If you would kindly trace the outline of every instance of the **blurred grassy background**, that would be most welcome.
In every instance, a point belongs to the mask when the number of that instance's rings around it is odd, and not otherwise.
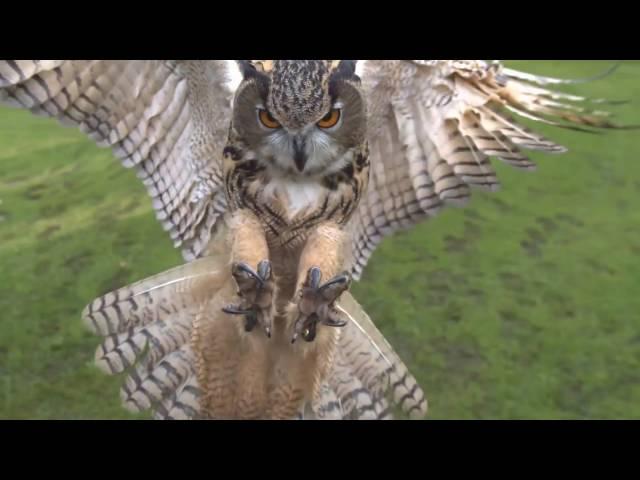
[[[449,210],[433,220],[383,242],[354,292],[425,389],[430,402],[430,418],[552,418],[640,418],[640,140],[636,131],[591,135],[536,126],[538,130],[570,148],[570,154],[554,156],[533,155],[540,167],[533,175],[496,165],[504,187],[497,195],[477,192],[469,208]],[[0,112],[0,418],[135,418],[120,407],[118,392],[121,379],[105,376],[93,366],[93,352],[99,340],[85,331],[79,318],[82,307],[98,295],[180,264],[181,258],[154,217],[148,197],[133,172],[121,168],[108,151],[97,148],[79,132],[24,112],[2,108]],[[571,92],[615,99],[635,99],[631,104],[615,108],[621,122],[640,124],[640,62],[627,62],[611,78],[571,88]],[[609,62],[517,61],[507,65],[535,73],[566,77],[590,76],[609,67]]]

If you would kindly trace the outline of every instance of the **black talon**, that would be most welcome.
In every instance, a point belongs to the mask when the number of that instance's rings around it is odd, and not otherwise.
[[[257,323],[257,315],[254,309],[243,309],[237,306],[233,305],[229,305],[222,308],[223,312],[234,315],[245,315],[245,321],[244,328],[246,332],[251,332],[255,327]],[[270,337],[270,334],[267,335]]]
[[[310,342],[311,342],[315,339],[316,335],[317,327],[317,322],[312,322],[302,333],[302,337],[305,341]]]
[[[347,323],[346,321],[340,320],[336,320],[329,317],[327,317],[323,322],[323,324],[328,326],[335,327],[344,327]]]
[[[262,283],[269,280],[271,276],[271,265],[269,261],[265,260],[258,263],[257,270],[259,271],[257,272],[258,278]]]
[[[317,267],[312,267],[309,271],[307,277],[308,285],[309,283],[308,287],[313,289],[317,289],[320,283],[322,276],[321,270]]]
[[[252,309],[242,309],[241,307],[233,305],[229,305],[227,306],[222,308],[223,312],[234,315],[247,315],[254,312]]]
[[[244,263],[235,263],[232,268],[232,272],[235,274],[238,270],[246,273],[258,282],[262,286],[264,285],[264,281],[260,274],[257,273],[246,264]],[[259,265],[259,269],[261,265],[264,270],[264,266],[262,264],[266,261],[262,261]],[[270,273],[270,267],[269,270]]]
[[[234,315],[245,315],[245,321],[244,328],[246,332],[251,332],[259,322],[263,326],[266,336],[271,338],[271,317],[269,297],[260,296],[272,293],[272,289],[270,289],[268,283],[271,279],[272,273],[270,262],[267,260],[262,260],[257,267],[256,272],[246,264],[241,262],[237,262],[232,265],[232,273],[238,286],[237,295],[243,299],[240,305],[229,305],[222,308],[223,312]]]
[[[251,332],[255,327],[258,321],[256,312],[254,311],[249,312],[251,313],[246,314],[245,319],[245,323],[244,327],[246,332]]]
[[[306,281],[300,293],[300,299],[298,303],[299,314],[294,326],[294,332],[291,343],[295,342],[300,335],[307,342],[313,341],[316,337],[318,323],[333,327],[342,327],[346,325],[346,321],[340,319],[340,314],[336,309],[332,308],[334,303],[344,291],[348,289],[351,279],[350,275],[346,272],[331,279],[320,286],[322,274],[319,268],[311,267],[308,272]]]
[[[320,287],[321,290],[323,290],[337,284],[344,284],[349,282],[350,281],[350,277],[346,274],[342,274],[342,275],[337,276],[327,282]]]

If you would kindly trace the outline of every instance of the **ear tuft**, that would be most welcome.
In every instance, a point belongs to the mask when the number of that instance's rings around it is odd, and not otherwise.
[[[341,60],[338,65],[336,71],[340,76],[351,77],[355,76],[355,73],[357,61],[355,60]]]
[[[239,67],[241,73],[244,79],[246,79],[254,76],[258,73],[253,63],[247,60],[238,60],[237,63]]]

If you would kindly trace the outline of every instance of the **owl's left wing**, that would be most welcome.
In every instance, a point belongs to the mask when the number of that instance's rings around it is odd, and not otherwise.
[[[363,89],[368,101],[368,120],[371,173],[369,187],[350,223],[354,237],[352,273],[358,279],[376,246],[384,237],[434,215],[446,205],[461,205],[469,199],[471,186],[494,191],[500,184],[489,159],[495,157],[518,168],[532,169],[536,166],[522,151],[529,150],[557,153],[566,152],[565,148],[520,125],[509,115],[509,111],[530,119],[561,127],[587,131],[591,128],[619,128],[608,120],[609,113],[579,107],[586,98],[548,90],[546,85],[573,82],[523,73],[505,68],[499,63],[486,63],[482,61],[402,60],[398,61],[366,61],[361,77]]]

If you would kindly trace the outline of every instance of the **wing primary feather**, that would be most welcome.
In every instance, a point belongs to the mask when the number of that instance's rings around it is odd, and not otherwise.
[[[567,149],[524,126],[519,118],[584,133],[599,134],[606,130],[636,130],[640,125],[618,125],[612,119],[611,113],[602,109],[591,108],[589,104],[617,105],[623,102],[576,95],[552,90],[547,87],[585,83],[605,78],[621,67],[619,62],[596,75],[579,79],[563,79],[531,74],[504,67],[501,63],[472,60],[368,60],[362,72],[362,85],[369,102],[368,111],[369,138],[372,173],[369,189],[351,220],[354,232],[352,272],[359,278],[374,249],[384,237],[434,215],[445,205],[464,205],[470,194],[469,186],[478,186],[497,191],[499,183],[489,159],[496,158],[518,168],[532,170],[536,166],[522,151],[529,150],[551,153],[565,153]],[[403,184],[413,188],[413,192],[402,190]],[[421,206],[417,213],[413,206],[416,200]],[[397,139],[390,134],[398,131]]]
[[[587,83],[603,79],[612,74],[621,66],[622,62],[617,62],[606,70],[590,77],[574,79],[564,79],[532,74],[508,68],[503,68],[502,71],[505,75],[522,80],[529,81],[541,85],[562,85]]]

